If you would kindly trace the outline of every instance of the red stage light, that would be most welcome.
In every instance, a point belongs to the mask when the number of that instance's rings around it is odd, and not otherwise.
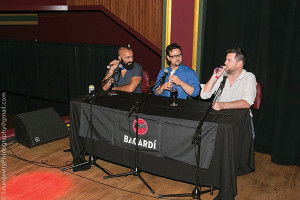
[[[51,200],[58,199],[68,192],[70,186],[70,182],[68,178],[64,175],[58,172],[36,172],[32,173],[27,173],[13,178],[7,181],[6,199],[17,200]]]

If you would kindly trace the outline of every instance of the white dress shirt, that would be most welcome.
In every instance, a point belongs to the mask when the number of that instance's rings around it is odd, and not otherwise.
[[[242,73],[240,75],[231,86],[228,79],[226,80],[224,88],[222,93],[218,99],[217,102],[230,102],[240,100],[244,100],[248,102],[250,106],[253,105],[256,95],[256,83],[257,85],[256,79],[254,74],[243,69]],[[201,84],[201,89],[202,87],[201,93],[200,95],[202,99],[207,99],[211,97],[219,87],[223,79],[224,73],[223,73],[217,81],[210,92],[204,92],[203,88],[204,88],[205,84]]]

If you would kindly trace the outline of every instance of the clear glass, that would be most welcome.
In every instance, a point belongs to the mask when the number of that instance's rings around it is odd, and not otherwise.
[[[177,98],[178,92],[178,86],[176,84],[172,84],[172,87],[170,91],[171,92],[172,102],[170,105],[171,106],[177,106],[179,105],[175,103],[175,99]]]

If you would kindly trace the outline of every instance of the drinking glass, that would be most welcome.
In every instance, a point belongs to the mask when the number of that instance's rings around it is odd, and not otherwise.
[[[173,84],[171,90],[170,90],[173,101],[172,99],[173,102],[169,105],[172,106],[177,106],[179,105],[175,103],[175,99],[177,98],[178,92],[178,86],[175,84]]]

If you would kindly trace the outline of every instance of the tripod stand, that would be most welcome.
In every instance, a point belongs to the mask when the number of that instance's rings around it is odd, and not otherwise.
[[[94,159],[93,152],[93,131],[94,133],[92,122],[92,118],[93,114],[92,113],[92,109],[94,102],[94,97],[90,99],[90,115],[89,124],[89,128],[91,132],[91,138],[90,142],[91,148],[91,153],[89,157],[89,161],[86,161],[70,167],[62,169],[60,170],[63,172],[69,169],[73,169],[81,166],[88,165],[87,169],[88,168],[89,169],[92,164],[101,170],[108,175],[112,175],[111,174],[98,164],[96,163],[96,159]]]
[[[217,100],[221,94],[225,84],[227,77],[228,76],[224,76],[222,82],[221,82],[219,87],[215,94],[213,101],[211,101],[204,115],[199,122],[192,140],[192,144],[196,144],[197,145],[196,162],[196,177],[195,186],[192,192],[190,193],[177,194],[159,195],[159,198],[170,197],[189,197],[189,196],[195,199],[201,200],[200,195],[206,193],[211,192],[211,196],[213,191],[213,185],[209,190],[201,191],[201,187],[199,182],[200,176],[200,151],[201,147],[202,131],[203,124],[213,105]]]
[[[98,95],[101,90],[102,86],[105,84],[116,75],[120,73],[121,69],[122,68],[118,67],[111,76],[101,82],[101,85],[100,85],[98,90],[96,94],[95,91],[95,90],[88,94],[87,97],[84,98],[85,102],[87,100],[89,100],[90,106],[90,114],[89,125],[89,129],[91,132],[91,138],[90,142],[91,148],[91,152],[89,157],[89,161],[86,161],[85,157],[84,159],[84,155],[81,155],[81,152],[83,148],[82,146],[80,152],[73,150],[72,154],[77,156],[76,160],[79,158],[82,162],[73,166],[61,169],[63,172],[69,169],[74,169],[78,167],[81,167],[86,166],[83,170],[91,169],[90,168],[91,165],[94,165],[100,169],[108,175],[112,175],[111,174],[98,164],[96,162],[93,155],[93,135],[94,131],[92,121],[93,114],[92,110],[94,103],[95,99]],[[77,141],[76,136],[73,136],[73,139],[71,136],[71,141],[76,141],[77,145],[78,145],[79,142]],[[77,148],[74,148],[78,150],[77,146],[75,145],[73,145]],[[71,150],[72,152],[72,147]]]
[[[134,112],[135,114],[135,121],[136,119],[135,128],[135,164],[133,170],[129,172],[125,173],[118,174],[114,175],[104,176],[103,178],[105,179],[119,177],[131,175],[138,176],[139,178],[146,186],[151,192],[153,194],[155,194],[155,192],[143,178],[140,174],[140,171],[138,165],[138,156],[139,152],[138,143],[138,131],[139,125],[138,127],[139,112],[139,108],[142,103],[145,103],[146,99],[149,95],[150,94],[146,94],[146,96],[136,105],[138,106],[133,105],[129,112],[128,117],[129,118]]]

